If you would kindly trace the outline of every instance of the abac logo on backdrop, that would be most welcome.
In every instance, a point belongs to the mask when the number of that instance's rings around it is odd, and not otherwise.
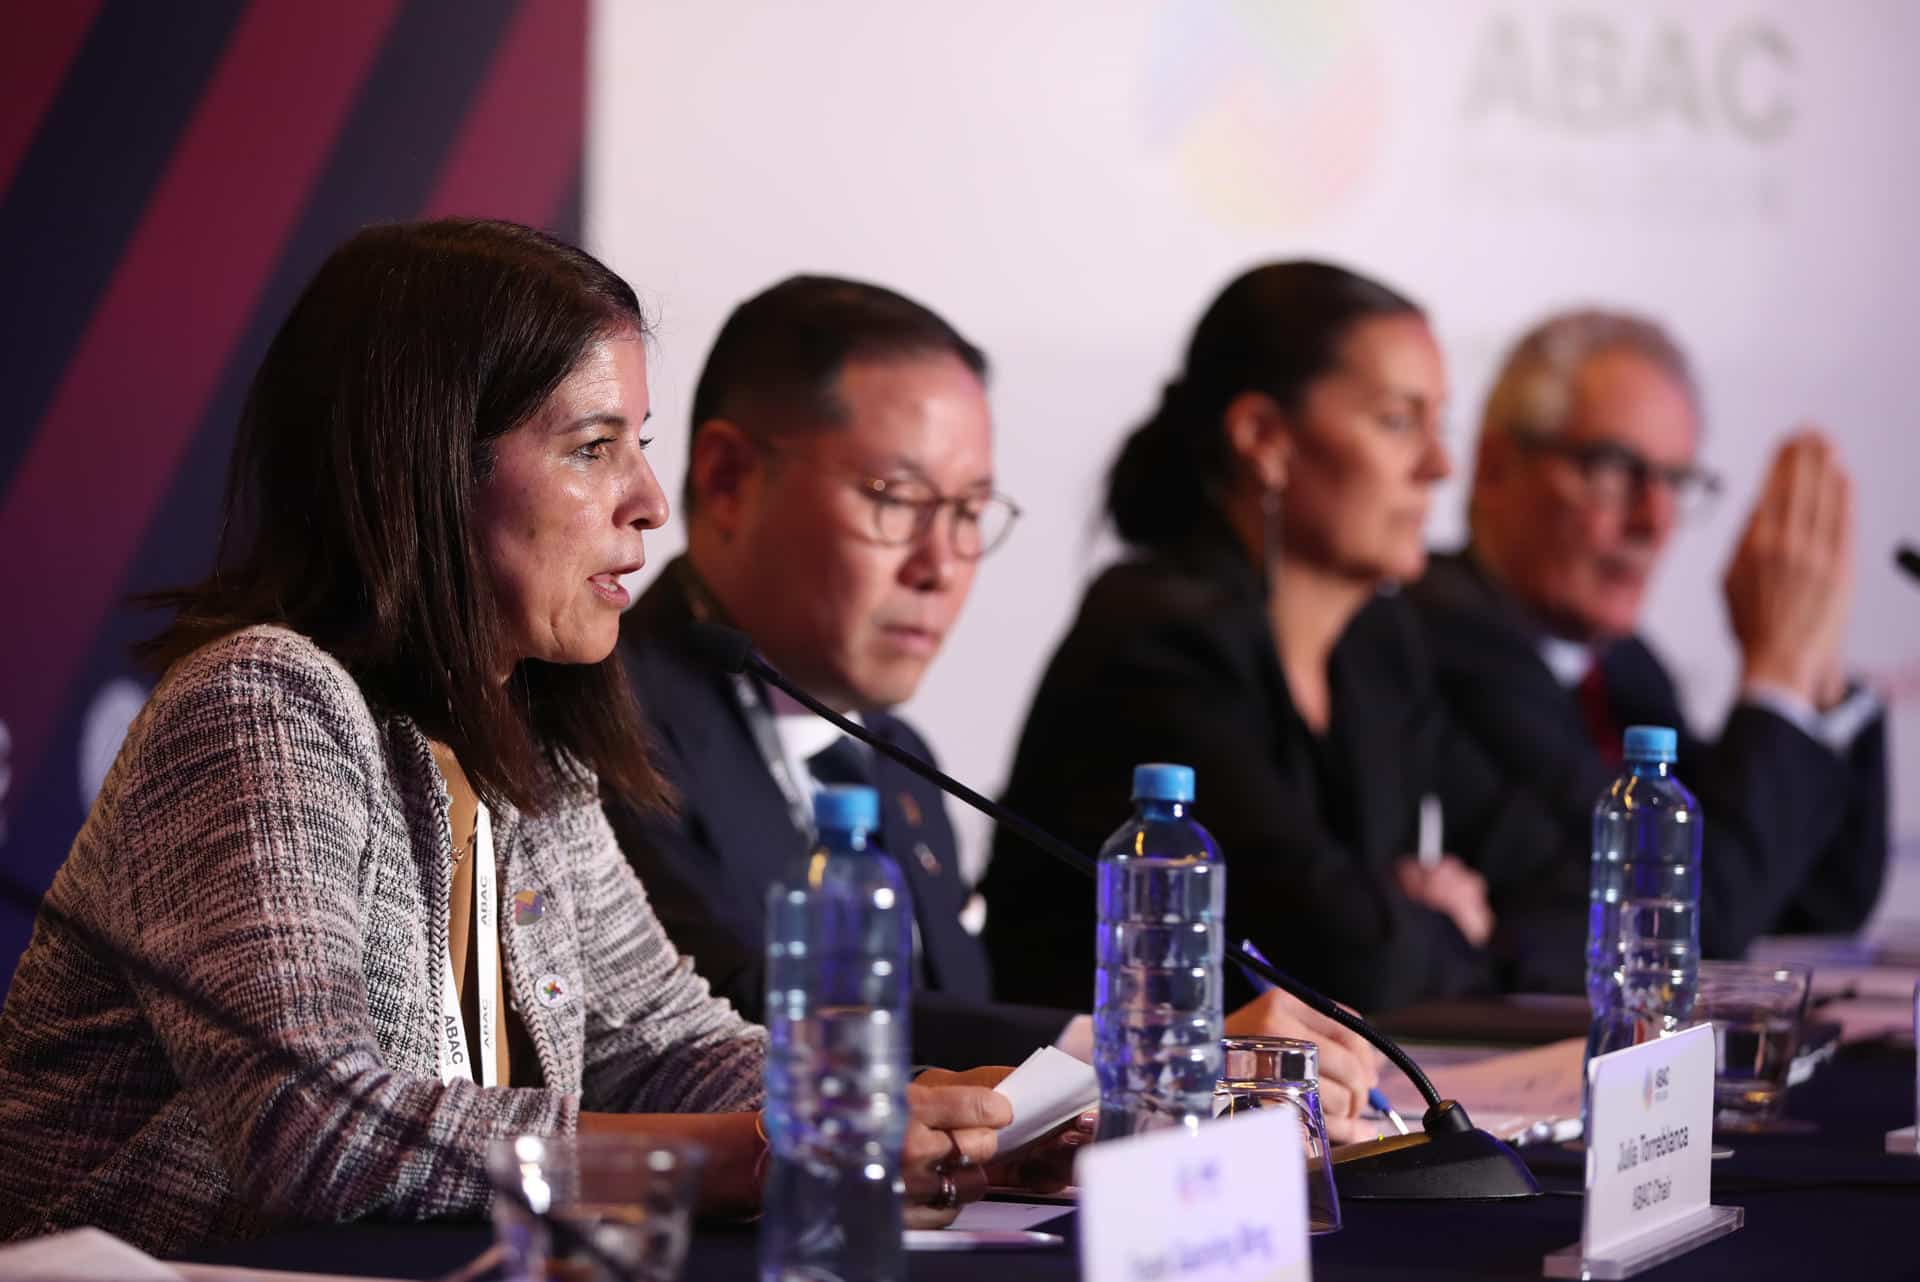
[[[1762,147],[1778,143],[1789,131],[1797,114],[1793,91],[1794,49],[1786,34],[1767,21],[1742,20],[1719,24],[1677,19],[1641,26],[1594,11],[1533,9],[1526,14],[1496,12],[1481,31],[1466,92],[1465,114],[1469,122],[1505,114],[1572,135],[1650,138],[1677,132],[1700,138],[1727,137]]]
[[[1658,14],[1618,14],[1586,7],[1536,4],[1502,6],[1489,14],[1476,33],[1461,93],[1461,158],[1463,175],[1490,200],[1509,210],[1517,203],[1562,207],[1569,212],[1647,218],[1679,214],[1719,220],[1732,216],[1777,218],[1788,195],[1781,151],[1793,138],[1799,112],[1796,48],[1787,31],[1767,18],[1677,6]]]
[[[1228,225],[1264,231],[1303,226],[1340,208],[1379,165],[1388,112],[1386,57],[1369,4],[1328,5],[1314,0],[1206,0],[1165,5],[1154,27],[1143,95],[1149,145],[1168,157],[1184,189],[1209,214]]]

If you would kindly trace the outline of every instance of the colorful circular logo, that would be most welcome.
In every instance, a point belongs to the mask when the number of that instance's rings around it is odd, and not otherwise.
[[[1203,0],[1165,4],[1155,25],[1144,94],[1149,144],[1167,155],[1182,185],[1201,207],[1224,224],[1262,232],[1301,226],[1339,209],[1379,164],[1389,107],[1388,61],[1368,4],[1314,1]]]

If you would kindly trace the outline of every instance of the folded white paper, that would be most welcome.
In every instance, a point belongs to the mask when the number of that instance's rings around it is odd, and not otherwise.
[[[995,1088],[1013,1104],[1014,1121],[998,1133],[998,1152],[1007,1155],[1099,1103],[1098,1080],[1091,1066],[1051,1046],[1045,1046],[1037,1050]]]
[[[973,1230],[950,1227],[930,1230],[908,1229],[903,1232],[903,1244],[909,1252],[940,1252],[1009,1251],[1045,1250],[1064,1246],[1064,1239],[1058,1235],[1034,1230]]]
[[[258,1269],[249,1267],[212,1265],[183,1262],[171,1262],[184,1282],[396,1282],[392,1279],[358,1275],[316,1274],[307,1272]]]
[[[1412,1051],[1443,1098],[1456,1100],[1468,1109],[1478,1127],[1508,1141],[1535,1142],[1569,1139],[1579,1135],[1585,1039],[1572,1038],[1512,1052],[1483,1048],[1418,1048]],[[1424,1101],[1406,1078],[1394,1074],[1382,1084],[1391,1103],[1410,1119],[1425,1110]]]
[[[8,1282],[382,1282],[376,1278],[360,1279],[329,1275],[157,1260],[124,1241],[97,1228],[89,1227],[62,1232],[0,1247],[0,1278]]]
[[[1030,1229],[1071,1213],[1072,1207],[1055,1203],[1051,1204],[981,1200],[963,1207],[950,1229],[978,1231],[1017,1231]]]

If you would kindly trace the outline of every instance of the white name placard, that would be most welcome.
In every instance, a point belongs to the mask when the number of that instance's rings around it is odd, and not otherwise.
[[[1582,1246],[1591,1257],[1706,1209],[1710,1196],[1715,1050],[1711,1026],[1701,1024],[1667,1037],[1594,1058],[1588,1065],[1591,1099]]]
[[[1307,1282],[1310,1276],[1305,1157],[1300,1120],[1288,1109],[1270,1109],[1210,1123],[1193,1132],[1167,1131],[1091,1145],[1078,1156],[1080,1271],[1084,1282]]]

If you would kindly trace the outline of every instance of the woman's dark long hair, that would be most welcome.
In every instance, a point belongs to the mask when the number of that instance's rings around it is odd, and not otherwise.
[[[475,488],[491,466],[493,441],[533,415],[596,341],[611,334],[648,332],[634,290],[595,258],[538,231],[502,221],[448,220],[368,228],[329,256],[278,332],[248,391],[232,459],[216,569],[198,585],[150,595],[144,603],[176,611],[173,621],[139,651],[157,669],[219,636],[256,623],[278,623],[303,634],[341,660],[378,711],[404,714],[453,748],[481,796],[537,813],[585,782],[585,767],[611,791],[643,807],[660,804],[667,794],[647,755],[645,729],[616,654],[593,666],[520,661],[505,686],[501,605],[473,531]]]
[[[1160,548],[1186,539],[1201,530],[1225,530],[1221,506],[1231,474],[1232,454],[1221,423],[1227,406],[1249,390],[1270,395],[1285,411],[1298,409],[1310,385],[1337,365],[1341,346],[1355,324],[1370,317],[1421,313],[1417,304],[1384,285],[1346,269],[1315,261],[1289,261],[1252,268],[1231,282],[1211,304],[1192,335],[1181,376],[1168,385],[1154,414],[1131,432],[1108,474],[1107,511],[1121,537],[1136,548]]]

